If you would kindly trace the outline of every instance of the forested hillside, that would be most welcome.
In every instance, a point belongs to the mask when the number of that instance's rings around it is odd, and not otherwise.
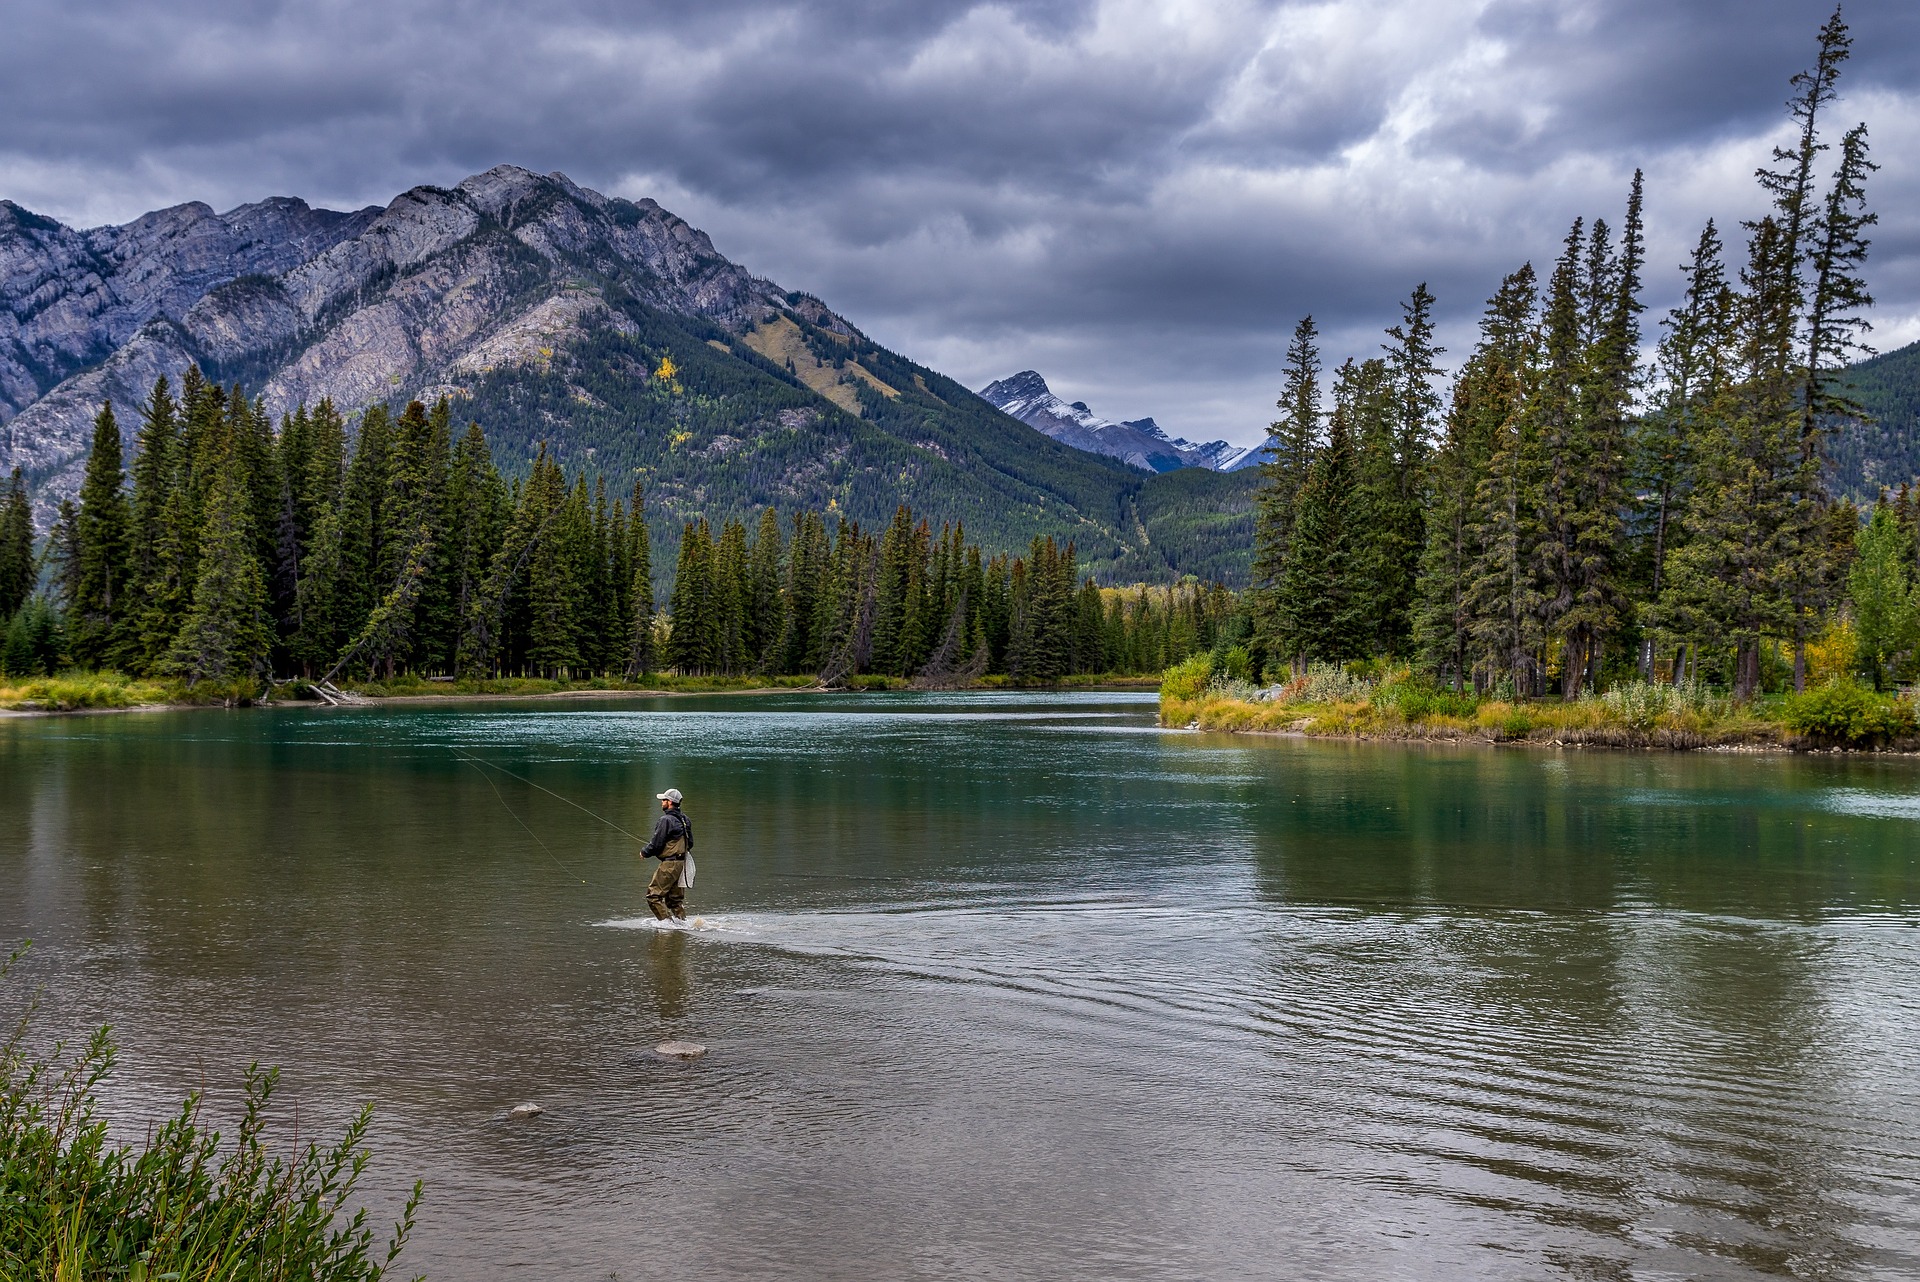
[[[1866,414],[1866,421],[1845,423],[1837,432],[1830,448],[1836,489],[1870,503],[1882,488],[1895,488],[1920,476],[1920,342],[1855,364],[1847,373],[1848,392]]]
[[[492,371],[473,381],[458,405],[460,415],[483,424],[507,475],[522,474],[543,444],[563,464],[645,483],[671,554],[681,520],[752,520],[763,507],[820,509],[878,526],[902,503],[961,523],[992,552],[1017,552],[1037,534],[1078,545],[1082,565],[1105,582],[1159,581],[1189,575],[1239,586],[1246,580],[1251,485],[1243,477],[1193,469],[1158,476],[1060,444],[1000,412],[966,388],[855,335],[838,333],[789,313],[780,323],[797,348],[779,365],[751,346],[759,330],[740,338],[719,327],[629,303],[622,328],[598,327],[528,364]]]

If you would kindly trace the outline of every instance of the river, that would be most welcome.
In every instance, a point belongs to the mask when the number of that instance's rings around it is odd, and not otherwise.
[[[1145,696],[988,694],[684,698],[218,711],[0,721],[0,940],[36,940],[0,1007],[40,989],[44,1034],[111,1021],[123,1055],[105,1097],[123,1135],[203,1083],[219,1115],[249,1060],[283,1066],[283,1114],[311,1138],[374,1103],[369,1200],[386,1217],[416,1174],[428,1188],[406,1271],[441,1279],[1912,1278],[1920,1265],[1920,764],[1907,760],[1355,744],[1161,731]],[[585,811],[642,834],[664,787],[682,788],[697,834],[696,930],[653,929],[633,843]],[[706,1044],[708,1056],[683,1065],[653,1053],[669,1037]]]

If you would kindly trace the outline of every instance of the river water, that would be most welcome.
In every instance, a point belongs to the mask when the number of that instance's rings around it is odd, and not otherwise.
[[[1622,754],[1332,743],[1159,731],[1145,696],[966,694],[441,704],[0,721],[0,940],[36,940],[0,1007],[40,989],[45,1035],[111,1021],[123,1053],[106,1098],[125,1135],[203,1083],[219,1115],[249,1059],[283,1066],[283,1117],[310,1138],[374,1103],[369,1199],[386,1216],[416,1174],[428,1190],[407,1270],[439,1279],[744,1278],[1909,1278],[1920,1274],[1920,765],[1907,760]],[[683,788],[698,840],[693,931],[652,928],[633,842],[529,783],[644,833],[660,788]],[[669,1037],[710,1047],[688,1065],[653,1053]]]

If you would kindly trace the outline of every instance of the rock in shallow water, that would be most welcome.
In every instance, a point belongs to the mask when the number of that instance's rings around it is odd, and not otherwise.
[[[675,1040],[663,1043],[656,1047],[656,1053],[671,1058],[690,1060],[703,1056],[708,1052],[704,1045],[683,1041]]]
[[[516,1106],[510,1110],[509,1117],[519,1119],[529,1118],[541,1115],[545,1112],[544,1108],[536,1103],[528,1102]]]

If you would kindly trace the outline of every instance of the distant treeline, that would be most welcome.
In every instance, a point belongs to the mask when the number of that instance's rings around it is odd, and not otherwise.
[[[1310,316],[1296,329],[1257,508],[1251,654],[1269,673],[1380,655],[1413,660],[1444,685],[1528,696],[1556,687],[1566,697],[1619,678],[1713,681],[1744,697],[1771,683],[1804,684],[1807,653],[1848,606],[1863,672],[1911,671],[1920,623],[1911,581],[1920,568],[1911,515],[1889,506],[1863,534],[1858,510],[1828,493],[1826,445],[1834,426],[1857,416],[1841,373],[1865,329],[1866,180],[1872,171],[1865,124],[1850,128],[1834,147],[1819,132],[1850,42],[1838,10],[1822,30],[1815,67],[1793,79],[1794,142],[1758,174],[1772,211],[1746,226],[1745,262],[1730,273],[1718,228],[1708,222],[1685,268],[1685,297],[1668,316],[1652,370],[1641,359],[1642,183],[1635,173],[1621,230],[1576,219],[1545,282],[1526,264],[1501,282],[1445,407],[1438,393],[1431,296],[1418,287],[1380,358],[1340,366],[1324,413],[1316,329]],[[1860,602],[1908,601],[1892,611]]]
[[[456,435],[449,403],[368,408],[353,432],[329,401],[284,416],[277,430],[260,404],[187,370],[178,399],[162,377],[142,408],[130,484],[119,423],[110,405],[100,409],[78,502],[64,503],[46,548],[52,591],[40,594],[25,487],[17,471],[0,511],[0,619],[12,615],[0,668],[17,676],[67,664],[189,679],[427,675],[636,676],[661,669],[690,674],[818,674],[831,682],[870,672],[946,683],[998,672],[1040,683],[1079,673],[1153,672],[1213,643],[1234,597],[1193,583],[1119,593],[1079,578],[1073,545],[1036,537],[1025,557],[987,556],[955,526],[935,531],[905,507],[878,533],[829,513],[763,514],[751,539],[742,522],[685,524],[667,610],[658,610],[643,489],[609,499],[603,480],[567,475],[541,450],[525,480],[503,480],[478,424]]]

